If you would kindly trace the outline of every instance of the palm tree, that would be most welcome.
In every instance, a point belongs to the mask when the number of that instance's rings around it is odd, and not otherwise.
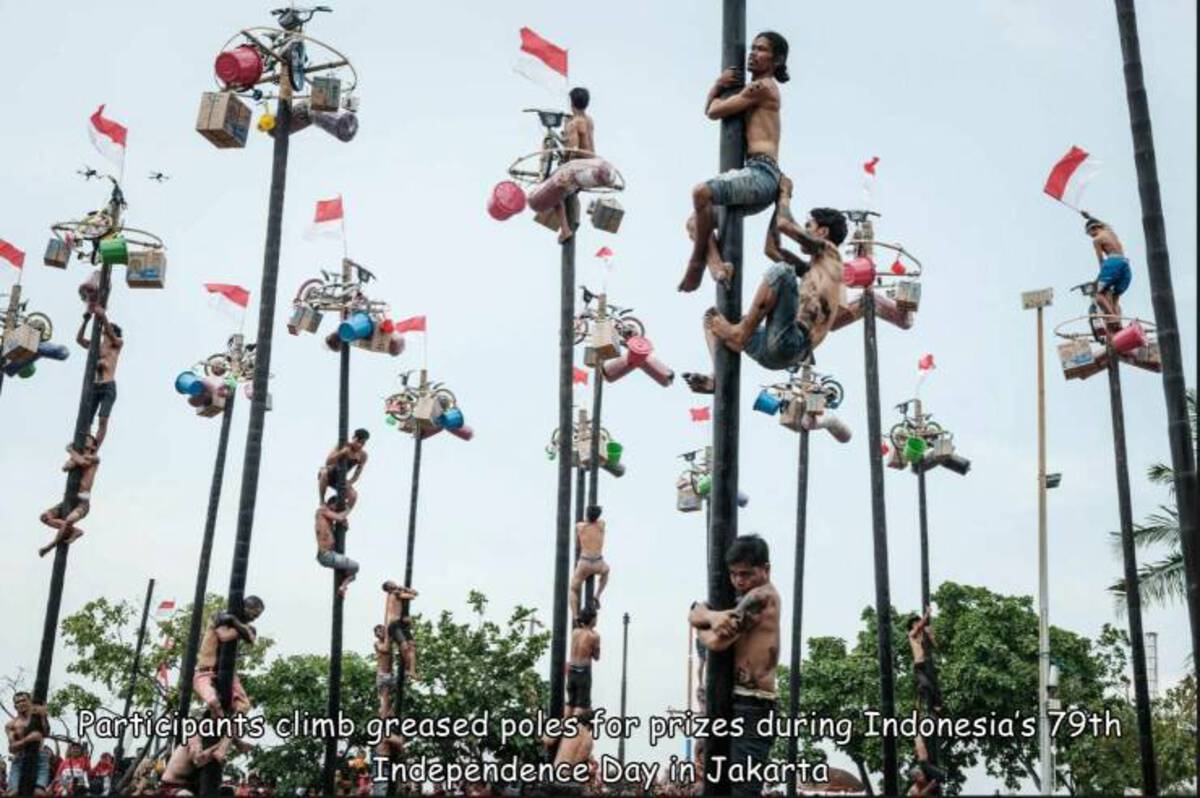
[[[1164,545],[1168,550],[1166,556],[1156,561],[1145,564],[1139,569],[1138,582],[1143,600],[1149,605],[1163,606],[1183,599],[1186,594],[1186,585],[1179,519],[1177,506],[1160,505],[1159,511],[1148,516],[1143,523],[1134,526],[1134,543],[1140,550]],[[1152,484],[1168,486],[1174,500],[1174,469],[1163,463],[1155,463],[1148,468],[1147,477]],[[1194,389],[1187,392],[1188,411],[1193,445],[1195,445],[1197,432],[1196,393]],[[1121,579],[1108,588],[1116,597],[1119,611],[1125,608],[1125,580]],[[1118,532],[1110,532],[1115,550],[1120,551],[1120,536]]]

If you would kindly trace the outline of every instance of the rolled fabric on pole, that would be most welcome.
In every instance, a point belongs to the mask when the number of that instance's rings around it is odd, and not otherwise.
[[[62,345],[49,342],[43,342],[38,345],[37,357],[61,361],[68,359],[69,355],[69,351],[67,347]]]
[[[336,330],[325,337],[325,343],[328,349],[335,352],[340,352],[341,345],[341,341],[338,330]]]
[[[801,424],[803,428],[810,431],[821,429],[827,430],[840,443],[847,443],[852,438],[852,431],[846,423],[829,412],[825,412],[819,416],[807,413],[802,417]]]
[[[637,367],[661,385],[667,387],[672,384],[674,377],[674,371],[652,355],[648,357]]]
[[[604,361],[601,368],[601,372],[605,380],[609,382],[614,382],[621,379],[633,370],[635,366],[630,360],[629,354],[627,353],[618,357]]]
[[[569,161],[561,166],[546,180],[531,189],[527,196],[528,206],[535,212],[541,212],[555,207],[568,196],[580,190],[614,186],[617,178],[617,170],[602,158],[588,158]]]
[[[213,399],[212,395],[206,391],[202,391],[201,393],[189,396],[187,401],[190,406],[197,408],[202,408],[206,407],[212,403]]]
[[[369,315],[363,312],[356,312],[340,323],[337,330],[338,337],[341,341],[349,343],[358,340],[370,337],[374,330],[374,324]]]
[[[202,394],[205,390],[205,386],[201,378],[190,370],[182,372],[176,377],[174,385],[175,389],[178,393],[190,396],[196,396]]]
[[[202,378],[202,382],[204,390],[210,396],[215,398],[227,395],[228,388],[224,379],[211,377]]]
[[[913,322],[913,317],[910,311],[901,310],[892,298],[882,293],[876,293],[874,297],[876,313],[878,317],[902,329],[911,329]]]
[[[400,333],[392,333],[392,336],[388,342],[388,352],[391,357],[399,356],[405,350],[406,342],[404,335]]]
[[[425,426],[423,424],[420,428],[420,437],[424,439],[432,437],[443,431],[443,428],[436,426]]]
[[[624,463],[607,461],[607,462],[602,463],[601,468],[616,477],[621,477],[625,474],[626,468]]]
[[[289,127],[290,133],[294,134],[310,126],[313,122],[313,115],[307,99],[299,99],[292,102]],[[277,128],[273,127],[267,131],[268,135],[274,137]]]
[[[311,113],[313,121],[318,127],[344,142],[350,142],[355,136],[358,129],[358,121],[357,114],[349,111],[327,112],[315,111]]]

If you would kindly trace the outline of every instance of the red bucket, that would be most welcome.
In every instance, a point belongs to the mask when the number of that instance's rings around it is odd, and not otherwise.
[[[1147,341],[1144,329],[1138,321],[1134,321],[1113,335],[1112,345],[1119,354],[1127,354],[1146,345]]]
[[[630,364],[636,367],[641,366],[649,357],[653,351],[653,346],[649,340],[640,336],[631,336],[626,342],[628,352],[627,357]]]
[[[860,288],[870,286],[875,280],[875,267],[873,261],[866,257],[857,257],[844,264],[843,280],[846,285]]]
[[[523,211],[526,206],[526,197],[520,186],[511,181],[502,181],[495,186],[488,200],[487,207],[488,213],[496,220],[503,221]]]
[[[240,89],[249,88],[257,83],[263,72],[263,65],[261,57],[257,49],[249,45],[242,45],[230,50],[221,52],[217,57],[214,68],[218,79],[228,88]]]

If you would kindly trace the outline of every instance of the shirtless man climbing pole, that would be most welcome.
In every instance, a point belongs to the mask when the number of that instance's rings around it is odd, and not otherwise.
[[[229,737],[220,738],[216,743],[206,748],[202,744],[200,736],[195,734],[183,745],[177,746],[171,754],[163,771],[156,795],[165,796],[193,795],[198,792],[198,771],[210,762],[224,763],[228,756],[232,741]]]
[[[942,702],[936,676],[931,659],[931,649],[936,643],[930,623],[931,608],[927,606],[922,617],[911,617],[907,626],[907,638],[910,645],[913,661],[914,672],[919,700],[924,708],[935,715],[942,715]]]
[[[725,90],[737,88],[743,81],[741,68],[730,66],[719,76],[707,95],[705,112],[708,119],[717,120],[744,114],[747,155],[745,167],[728,171],[694,187],[692,195],[694,213],[686,224],[694,244],[679,291],[695,291],[701,283],[706,265],[715,280],[728,284],[733,272],[732,264],[722,261],[716,235],[717,218],[715,206],[722,206],[745,215],[758,213],[775,202],[779,189],[780,93],[778,84],[789,81],[787,69],[788,44],[784,37],[770,30],[755,36],[745,64],[753,80],[739,91],[726,97],[719,97]]]
[[[750,307],[740,322],[732,323],[711,307],[704,316],[705,337],[712,354],[719,339],[730,351],[745,353],[766,369],[783,370],[803,364],[823,341],[833,326],[842,297],[843,265],[838,248],[847,235],[846,219],[842,213],[831,208],[813,208],[803,228],[796,224],[790,210],[791,181],[783,176],[780,183],[779,205],[768,235],[767,254],[778,262],[768,270],[756,292]],[[713,378],[707,374],[685,373],[683,377],[694,393],[713,393]],[[779,232],[797,241],[809,257],[807,261],[779,245]]]
[[[380,624],[375,626],[373,631],[374,637],[373,647],[376,663],[376,687],[379,700],[378,717],[387,718],[392,715],[392,690],[396,684],[396,679],[393,670],[393,656],[391,643],[387,638],[385,625]]]
[[[576,619],[570,642],[570,657],[568,665],[566,706],[577,714],[591,708],[592,662],[600,659],[600,635],[595,631],[596,615],[595,609],[590,606],[583,609]]]
[[[1102,313],[1114,318],[1107,319],[1106,324],[1114,330],[1120,327],[1121,309],[1119,299],[1129,287],[1132,277],[1129,261],[1125,254],[1120,240],[1109,225],[1085,212],[1081,212],[1085,219],[1085,232],[1092,240],[1094,249],[1100,268],[1096,281],[1097,285],[1095,300]]]
[[[583,158],[593,157],[596,151],[594,139],[594,124],[592,118],[586,112],[590,99],[590,94],[586,88],[576,87],[569,92],[571,107],[571,115],[564,125],[563,130],[565,146],[568,151],[563,153],[562,162]],[[558,242],[563,243],[575,233],[569,223],[564,200],[557,204],[557,213],[559,224]]]
[[[89,513],[92,487],[100,460],[97,455],[98,442],[95,437],[89,434],[84,438],[84,447],[82,452],[76,451],[72,445],[67,446],[68,459],[61,468],[65,473],[80,468],[81,474],[77,495],[78,500],[75,506],[66,516],[62,517],[63,503],[57,503],[43,512],[40,517],[42,523],[57,530],[57,534],[51,542],[39,549],[39,556],[43,557],[61,543],[70,544],[83,535],[84,531],[74,525]]]
[[[338,585],[338,594],[344,597],[349,584],[354,581],[360,566],[357,562],[336,551],[336,542],[333,526],[336,522],[342,524],[344,529],[349,529],[347,518],[348,510],[336,512],[337,496],[331,496],[315,511],[315,531],[318,549],[316,559],[321,566],[335,570],[342,575]]]
[[[595,504],[587,508],[585,521],[576,524],[577,542],[579,555],[577,564],[570,586],[569,602],[572,617],[579,616],[582,586],[592,575],[599,575],[600,580],[590,605],[596,609],[600,607],[599,599],[607,584],[610,571],[609,565],[603,560],[603,548],[606,526],[604,520],[600,520],[601,508]]]
[[[385,607],[385,627],[388,639],[398,645],[408,680],[419,681],[419,676],[417,672],[415,643],[412,636],[411,619],[404,605],[418,597],[417,591],[407,587],[403,587],[390,580],[383,583],[383,589],[387,595]]]
[[[368,458],[364,447],[370,436],[369,430],[361,428],[355,431],[350,441],[332,451],[318,473],[319,501],[323,504],[326,499],[326,494],[333,481],[339,459],[344,457],[347,461],[347,469],[353,469],[347,474],[345,491],[347,512],[353,509],[357,500],[357,493],[353,486],[359,480]]]
[[[731,610],[717,611],[700,602],[694,604],[689,616],[690,623],[698,630],[697,637],[708,650],[718,652],[734,647],[735,686],[733,692],[733,717],[743,719],[745,733],[730,740],[730,763],[767,762],[774,736],[758,736],[755,732],[758,722],[773,712],[777,704],[776,673],[780,643],[780,603],[778,593],[770,581],[769,547],[758,535],[737,536],[726,552],[725,560],[739,603]],[[760,795],[763,787],[761,780],[733,784],[733,795]]]
[[[36,772],[33,782],[38,795],[43,794],[51,779],[49,750],[43,746],[44,736],[50,732],[45,707],[33,704],[29,692],[21,691],[13,694],[13,703],[16,714],[5,725],[7,741],[7,751],[11,756],[11,767],[8,778],[10,794],[16,795],[20,791],[23,769],[31,760]]]
[[[258,596],[250,595],[243,599],[243,617],[239,618],[228,612],[220,612],[215,615],[201,642],[197,657],[196,670],[193,679],[193,690],[200,700],[206,704],[214,717],[222,717],[224,713],[216,689],[218,655],[220,644],[240,639],[248,646],[253,646],[257,639],[256,628],[250,624],[262,614],[265,607],[263,601]],[[235,671],[233,678],[232,693],[232,705],[235,713],[245,713],[250,709],[251,703]]]
[[[76,340],[79,345],[86,349],[90,348],[90,339],[86,337],[86,328],[93,311],[96,316],[101,330],[101,340],[98,359],[90,396],[89,417],[89,428],[99,412],[99,423],[96,433],[97,448],[102,445],[106,436],[110,414],[117,397],[117,388],[115,380],[115,373],[119,357],[124,344],[121,328],[109,320],[104,307],[97,304],[92,311],[85,312]]]

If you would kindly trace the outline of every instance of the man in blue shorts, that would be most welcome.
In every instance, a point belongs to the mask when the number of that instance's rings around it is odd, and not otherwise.
[[[1113,317],[1105,321],[1111,326],[1118,326],[1121,315],[1119,299],[1129,287],[1132,277],[1129,261],[1124,252],[1122,244],[1110,226],[1085,212],[1081,212],[1085,219],[1085,232],[1091,238],[1100,268],[1097,278],[1096,302],[1102,314]]]

